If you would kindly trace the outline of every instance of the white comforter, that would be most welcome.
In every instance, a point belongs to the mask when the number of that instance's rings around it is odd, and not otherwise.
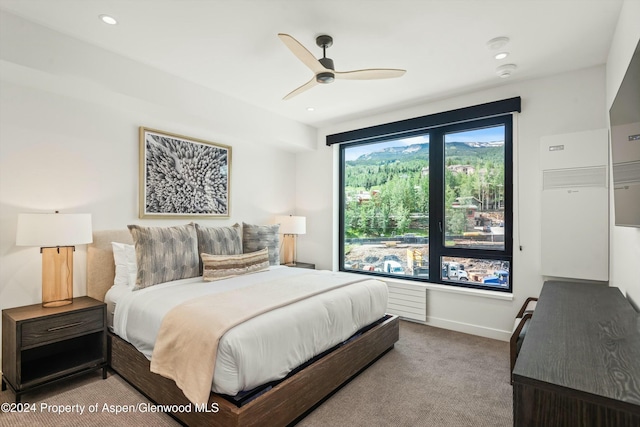
[[[233,328],[222,337],[219,344],[212,388],[214,392],[232,395],[284,377],[293,369],[320,353],[345,340],[361,328],[382,317],[386,311],[388,291],[385,282],[368,280],[360,282],[315,296],[256,317]],[[114,332],[133,345],[150,359],[163,316],[175,306],[193,298],[248,286],[284,277],[309,274],[312,270],[276,266],[262,272],[214,282],[203,282],[201,277],[186,279],[145,288],[134,292],[123,286],[114,286],[108,293],[105,299],[116,303],[113,325]],[[315,271],[316,275],[349,274],[324,271]]]

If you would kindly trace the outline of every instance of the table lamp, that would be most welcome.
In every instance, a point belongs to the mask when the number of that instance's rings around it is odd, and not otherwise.
[[[56,211],[56,213],[27,213],[18,215],[16,246],[40,246],[42,255],[42,307],[56,307],[72,303],[73,295],[73,257],[74,245],[92,243],[92,237],[91,214],[61,214]]]
[[[296,239],[297,235],[304,234],[306,233],[306,217],[288,215],[290,216],[276,216],[276,223],[280,223],[280,233],[282,233],[284,237],[284,255],[285,265],[295,265],[297,260],[297,256]],[[288,258],[292,261],[287,262]]]

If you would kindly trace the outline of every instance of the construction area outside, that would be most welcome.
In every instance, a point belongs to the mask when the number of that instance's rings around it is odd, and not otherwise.
[[[442,257],[439,268],[431,270],[428,262],[429,256],[429,248],[428,237],[419,237],[414,234],[385,238],[355,239],[346,239],[345,244],[345,269],[378,272],[392,275],[418,277],[424,279],[468,282],[485,286],[501,288],[507,288],[508,284],[510,267],[507,261],[456,257]],[[448,246],[485,249],[504,246],[503,235],[496,235],[490,232],[474,232],[474,236],[461,236],[452,240]]]

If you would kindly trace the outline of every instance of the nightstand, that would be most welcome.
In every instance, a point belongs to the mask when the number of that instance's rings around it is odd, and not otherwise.
[[[315,264],[310,263],[296,262],[297,263],[285,264],[285,265],[289,267],[302,268],[311,269],[315,269]]]
[[[16,396],[16,402],[20,402],[21,395],[40,386],[87,372],[102,369],[103,379],[107,377],[106,304],[89,297],[73,298],[73,303],[65,306],[46,308],[39,304],[2,310],[2,388],[3,392],[9,386]]]

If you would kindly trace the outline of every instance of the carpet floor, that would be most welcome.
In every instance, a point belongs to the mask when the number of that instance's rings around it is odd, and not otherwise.
[[[407,322],[400,321],[400,338],[395,348],[342,388],[297,424],[301,427],[331,426],[368,427],[382,426],[495,427],[512,426],[512,389],[509,383],[509,354],[508,343]],[[102,380],[101,373],[88,374],[23,395],[23,402],[31,404],[29,413],[16,413],[0,412],[0,426],[47,426],[179,426],[177,422],[164,413],[149,412],[148,400],[116,374],[111,372],[106,380]],[[0,392],[0,403],[13,402],[14,396],[10,391]],[[138,412],[116,413],[117,408],[133,406]]]

